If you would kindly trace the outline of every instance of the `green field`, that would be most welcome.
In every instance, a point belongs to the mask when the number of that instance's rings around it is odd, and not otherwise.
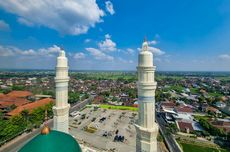
[[[222,81],[230,81],[230,76],[224,76],[222,77],[216,77],[214,78]]]
[[[139,109],[135,107],[123,106],[119,106],[107,105],[103,104],[99,106],[101,108],[106,109],[110,109],[123,110],[127,110],[136,111]]]
[[[192,144],[184,143],[180,143],[180,145],[181,145],[184,152],[228,152],[228,150],[218,148],[217,150],[217,148],[205,147]]]
[[[119,80],[123,81],[127,80],[132,81],[136,81],[137,79],[137,77],[136,72],[87,72],[83,73],[73,73],[70,75],[77,77],[78,79],[89,80],[87,79],[92,80]]]

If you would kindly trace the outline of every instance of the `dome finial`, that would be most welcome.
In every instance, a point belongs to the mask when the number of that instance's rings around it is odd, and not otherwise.
[[[65,52],[63,47],[60,47],[60,52],[59,56],[64,57],[65,57]]]
[[[146,36],[144,37],[144,41],[142,45],[142,51],[148,51],[148,44]]]
[[[144,42],[147,42],[147,36],[144,36]]]
[[[48,119],[47,108],[45,111],[45,122],[44,126],[41,131],[41,134],[44,135],[49,134],[50,130],[50,129],[47,123]]]

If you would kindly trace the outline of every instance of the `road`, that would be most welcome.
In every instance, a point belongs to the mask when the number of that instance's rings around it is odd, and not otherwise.
[[[13,152],[17,151],[24,145],[34,137],[40,133],[41,128],[37,129],[35,129],[35,130],[29,133],[25,133],[17,137],[11,141],[10,141],[4,145],[3,144],[0,148],[0,152]],[[90,103],[95,96],[91,96],[91,97],[81,102],[77,103],[74,105],[72,105],[69,111],[70,111],[71,114],[71,112],[79,110],[85,106]],[[53,119],[49,120],[47,124],[51,129],[53,126]]]
[[[157,115],[156,119],[159,125],[161,132],[162,130],[162,136],[163,134],[165,141],[166,139],[166,143],[170,152],[181,152],[181,151],[176,142],[175,141],[175,140],[171,133],[167,133],[167,127],[166,129],[167,124],[164,119],[163,119],[161,115]]]
[[[83,101],[78,103],[78,102],[74,105],[71,106],[69,111],[70,113],[74,111],[78,111],[79,110],[88,104],[93,100],[95,96],[90,96],[89,98]]]

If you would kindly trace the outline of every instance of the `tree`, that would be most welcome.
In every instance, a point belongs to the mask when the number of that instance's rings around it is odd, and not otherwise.
[[[75,102],[79,101],[80,97],[80,93],[76,92],[69,92],[69,96],[68,101],[70,104],[77,103]]]
[[[26,122],[26,126],[28,126],[29,118],[29,110],[25,109],[26,110],[21,111],[21,113],[20,113],[22,117],[23,117]]]
[[[13,85],[12,88],[12,90],[17,90],[22,91],[20,90],[25,90],[25,86],[21,85]]]
[[[175,134],[178,130],[177,126],[175,125],[177,124],[169,124],[169,128],[171,133]]]
[[[21,115],[14,116],[7,120],[0,118],[0,143],[5,140],[8,140],[18,135],[26,130],[31,129],[34,127],[40,127],[44,120],[44,114],[46,109],[48,113],[49,118],[50,117],[53,115],[52,110],[52,104],[53,103],[45,105],[45,106],[34,109],[30,114],[28,110],[24,110],[19,114]]]
[[[200,120],[199,118],[199,121],[200,125],[212,135],[215,136],[223,136],[221,137],[225,136],[225,134],[223,130],[224,129],[220,129],[215,127],[210,124],[209,123],[206,119],[201,118]]]
[[[54,97],[55,93],[54,90],[46,90],[41,93],[44,95],[49,95],[53,97]]]

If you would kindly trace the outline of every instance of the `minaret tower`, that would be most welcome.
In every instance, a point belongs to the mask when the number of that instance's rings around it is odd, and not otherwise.
[[[68,61],[65,55],[65,54],[64,50],[61,50],[59,56],[57,57],[56,74],[55,80],[56,88],[56,97],[55,106],[53,107],[54,119],[53,124],[54,122],[54,130],[63,131],[61,132],[69,133],[68,129],[69,127],[69,110],[70,106],[68,103],[68,83],[69,79],[68,72]]]
[[[154,66],[153,65],[153,54],[149,51],[148,50],[148,44],[146,40],[145,40],[142,46],[142,49],[139,54],[138,61],[137,72],[138,70],[138,81],[137,85],[138,91],[138,103],[139,107],[138,114],[138,120],[136,125],[136,130],[137,134],[136,139],[136,152],[157,152],[157,142],[158,126],[155,121],[155,92],[157,84],[155,81],[155,71],[156,67]]]

